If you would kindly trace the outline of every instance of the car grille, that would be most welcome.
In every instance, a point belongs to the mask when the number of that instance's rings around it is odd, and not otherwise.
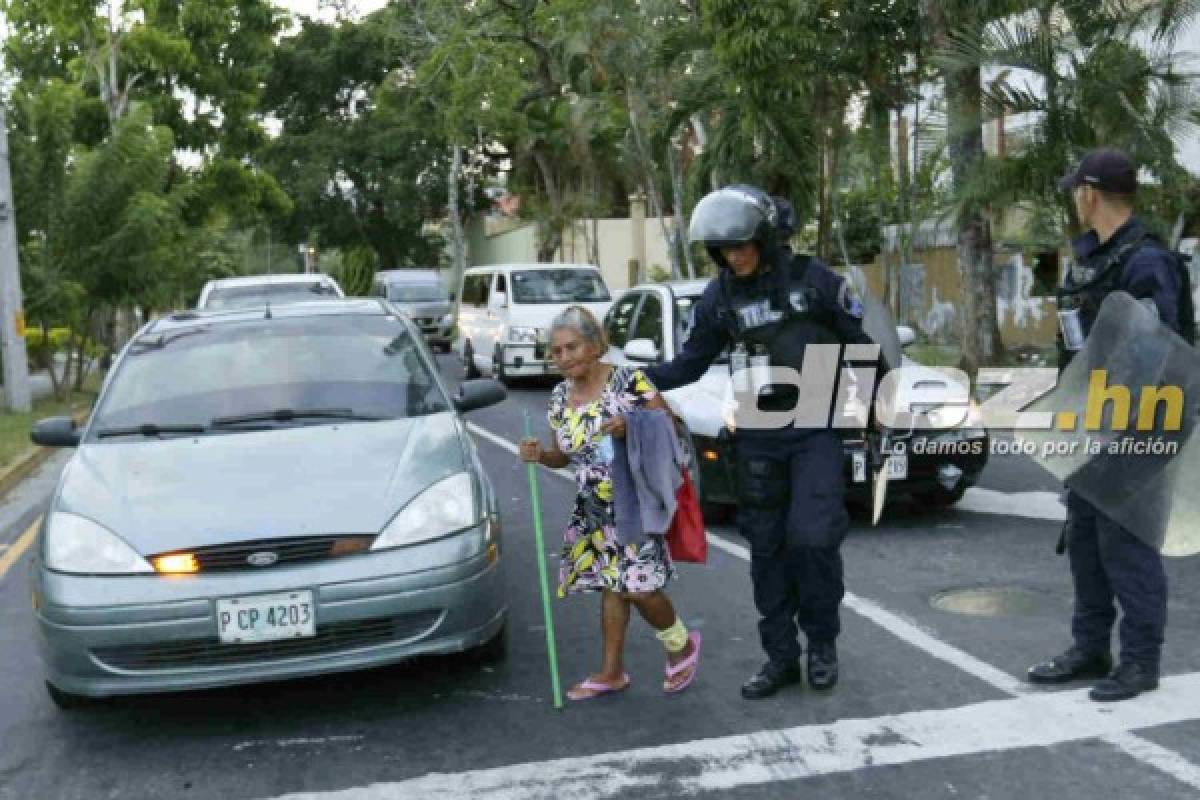
[[[239,570],[256,570],[288,564],[318,561],[368,550],[375,535],[327,535],[323,536],[298,537],[230,543],[174,552],[188,552],[195,557],[200,572],[209,572]],[[248,560],[253,554],[273,553],[277,559],[268,564],[255,566]],[[151,558],[175,554],[173,553],[157,554]]]
[[[250,644],[221,644],[216,637],[168,642],[149,645],[130,645],[92,649],[91,653],[96,660],[111,668],[128,671],[147,672],[185,668],[235,666],[317,655],[324,655],[418,638],[428,633],[441,618],[441,610],[430,610],[391,617],[318,626],[316,635],[312,637]]]

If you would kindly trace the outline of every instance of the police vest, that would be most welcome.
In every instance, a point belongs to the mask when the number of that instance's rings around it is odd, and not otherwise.
[[[842,340],[836,332],[830,302],[810,281],[811,257],[796,255],[790,264],[775,267],[766,296],[734,297],[732,290],[732,274],[723,269],[718,279],[721,303],[719,313],[733,344],[742,343],[750,354],[760,347],[767,352],[772,367],[789,367],[798,373],[802,370],[806,348],[811,344],[841,344]],[[763,398],[761,405],[765,409],[794,407],[796,403],[796,389],[788,386]]]
[[[1071,268],[1062,287],[1055,293],[1059,311],[1079,310],[1085,332],[1089,331],[1105,298],[1116,289],[1124,267],[1135,253],[1143,247],[1162,247],[1152,235],[1144,232],[1124,243],[1098,264],[1089,259]],[[1196,334],[1194,306],[1191,293],[1191,283],[1185,255],[1166,251],[1175,268],[1180,284],[1178,318],[1181,336],[1190,344],[1195,344]],[[1056,340],[1059,356],[1059,369],[1064,368],[1075,353],[1064,346],[1063,336],[1060,329]]]

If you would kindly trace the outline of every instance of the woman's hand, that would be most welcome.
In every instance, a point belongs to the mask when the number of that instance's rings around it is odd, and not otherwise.
[[[624,416],[620,415],[616,415],[601,425],[601,430],[606,433],[611,435],[616,438],[624,438],[626,431],[626,421]]]
[[[531,437],[523,438],[519,443],[519,457],[523,462],[541,463],[542,456],[544,452],[539,441],[536,438]]]

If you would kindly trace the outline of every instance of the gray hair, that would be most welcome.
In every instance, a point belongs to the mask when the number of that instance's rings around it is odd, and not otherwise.
[[[608,342],[606,333],[602,325],[593,313],[585,307],[573,304],[554,317],[550,325],[549,332],[550,337],[558,330],[569,330],[575,332],[586,342],[596,348],[602,355],[608,351]]]

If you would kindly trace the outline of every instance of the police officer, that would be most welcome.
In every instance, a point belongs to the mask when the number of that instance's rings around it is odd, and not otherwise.
[[[839,606],[844,594],[841,544],[849,524],[844,502],[843,448],[839,434],[830,428],[804,429],[793,426],[777,430],[735,430],[739,532],[750,542],[752,578],[762,646],[769,660],[741,689],[744,698],[766,697],[802,679],[797,624],[808,638],[807,677],[812,688],[831,689],[839,679],[836,639],[840,631]],[[693,328],[678,358],[646,370],[658,389],[667,390],[698,380],[723,350],[742,344],[748,350],[766,350],[773,366],[801,369],[805,348],[811,344],[872,344],[862,328],[862,305],[844,279],[813,258],[792,255],[779,241],[781,205],[754,187],[732,186],[710,193],[699,202],[692,214],[689,239],[702,242],[720,268],[695,307]],[[795,394],[781,400],[781,408],[795,407]]]
[[[1074,584],[1073,645],[1065,652],[1029,669],[1029,681],[1040,684],[1059,684],[1082,678],[1102,678],[1089,693],[1095,701],[1120,701],[1157,687],[1167,608],[1167,582],[1160,554],[1072,491],[1068,493],[1065,538]],[[1117,150],[1101,148],[1086,155],[1074,172],[1063,179],[1061,189],[1071,192],[1078,217],[1088,232],[1072,243],[1076,259],[1058,294],[1060,367],[1081,347],[1107,294],[1123,290],[1154,309],[1165,324],[1192,342],[1196,330],[1190,284],[1183,261],[1149,233],[1132,211],[1137,187],[1135,167],[1127,155]],[[1114,597],[1122,609],[1119,665],[1113,670],[1110,649],[1111,631],[1116,617]]]

